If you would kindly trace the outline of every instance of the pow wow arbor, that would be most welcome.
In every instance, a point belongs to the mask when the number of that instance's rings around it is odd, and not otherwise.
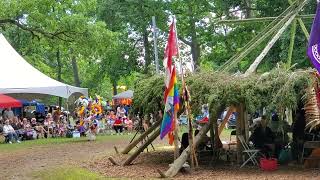
[[[275,109],[283,112],[285,108],[295,109],[299,101],[305,96],[306,101],[310,106],[314,106],[314,86],[318,80],[313,69],[290,71],[296,22],[298,21],[307,39],[310,37],[304,25],[301,18],[298,14],[308,2],[310,0],[297,0],[294,2],[289,1],[290,6],[281,14],[277,17],[273,17],[266,19],[271,21],[269,25],[244,46],[241,50],[220,67],[218,72],[202,72],[193,74],[186,78],[186,84],[188,84],[192,100],[191,105],[194,114],[204,104],[209,103],[210,118],[209,123],[204,126],[194,140],[194,145],[197,146],[206,133],[211,129],[211,136],[212,144],[217,144],[219,132],[217,122],[218,117],[226,107],[230,107],[235,108],[239,115],[237,122],[237,135],[241,135],[248,141],[248,123],[247,114],[261,108],[265,108],[269,113]],[[137,112],[150,113],[156,113],[163,108],[163,77],[159,76],[154,76],[142,80],[137,83],[135,90],[135,98],[133,106]],[[289,58],[287,64],[283,67],[278,67],[271,71],[263,74],[255,74],[256,69],[271,48],[291,23],[293,24],[289,49]],[[145,138],[148,134],[152,133],[148,141],[141,145],[122,165],[129,165],[159,134],[159,127],[161,123],[157,123],[149,130],[142,134],[139,138],[128,145],[123,152],[125,154],[129,152],[138,144],[141,139]],[[254,61],[244,74],[234,75],[227,73],[234,68],[237,64],[260,44],[269,38],[271,38],[261,53]],[[162,177],[171,177],[175,176],[185,162],[190,156],[190,147],[187,147],[182,153],[174,162],[172,166],[164,173],[160,173]],[[241,155],[242,148],[238,141],[238,155]],[[312,122],[312,114],[309,118]],[[161,116],[157,119],[161,122]],[[318,122],[313,123],[316,127]],[[311,110],[310,113],[315,113]]]

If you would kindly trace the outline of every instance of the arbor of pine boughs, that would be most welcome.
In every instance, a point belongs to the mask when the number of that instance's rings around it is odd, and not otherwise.
[[[253,112],[261,108],[266,108],[267,112],[278,109],[290,108],[295,109],[302,96],[305,94],[308,87],[312,86],[314,79],[312,75],[311,76],[312,70],[303,70],[289,71],[281,68],[277,68],[269,72],[262,74],[255,74],[248,77],[243,77],[240,75],[234,75],[222,72],[201,72],[190,75],[186,78],[186,84],[188,85],[191,97],[191,106],[193,114],[199,114],[201,109],[201,105],[207,103],[213,107],[216,103],[227,107],[231,105],[237,105],[241,103],[245,105],[248,112]],[[164,109],[163,102],[164,80],[164,76],[151,76],[151,77],[140,79],[136,84],[134,96],[134,102],[133,107],[136,112],[147,113],[154,113]],[[180,84],[180,94],[182,92]]]

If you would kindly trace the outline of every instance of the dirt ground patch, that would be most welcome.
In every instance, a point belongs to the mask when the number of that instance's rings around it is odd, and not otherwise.
[[[119,140],[115,141],[106,140],[102,141],[96,141],[90,142],[85,139],[81,141],[63,144],[55,144],[39,146],[31,147],[22,149],[11,152],[0,152],[0,179],[2,180],[11,179],[32,179],[32,172],[48,169],[63,165],[68,165],[81,164],[90,160],[93,160],[114,151],[113,147],[114,145],[121,146],[128,144],[128,139]]]
[[[246,179],[250,179],[254,180],[259,179],[275,179],[279,180],[286,179],[295,179],[300,180],[304,179],[313,180],[320,179],[320,173],[319,169],[307,170],[297,167],[291,167],[285,166],[281,167],[277,170],[272,172],[266,172],[262,171],[256,167],[247,167],[240,169],[239,166],[233,166],[227,165],[217,164],[214,166],[202,166],[198,169],[190,174],[191,173],[179,173],[174,179],[237,179],[241,180]],[[168,164],[172,162],[173,156],[172,150],[171,152],[162,151],[158,152],[143,153],[134,161],[133,165],[125,167],[114,166],[108,161],[107,157],[103,157],[102,159],[94,161],[85,167],[91,170],[98,172],[108,177],[120,177],[132,179],[149,179],[158,178],[159,176],[156,170],[158,169],[164,172],[168,169]],[[114,159],[118,162],[123,162],[128,156],[128,155],[121,156],[114,156]]]

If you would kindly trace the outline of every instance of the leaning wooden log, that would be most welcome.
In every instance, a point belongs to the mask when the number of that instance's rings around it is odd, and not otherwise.
[[[257,48],[256,47],[268,37],[276,30],[274,29],[273,29],[281,19],[286,18],[283,16],[285,16],[289,13],[294,9],[294,5],[292,4],[266,27],[260,32],[252,39],[242,48],[244,50],[238,52],[233,56],[219,68],[217,69],[220,71],[227,71],[232,68],[234,64],[235,64],[248,54],[253,50]]]
[[[310,36],[310,35],[305,25],[302,20],[303,17],[302,17],[298,15],[297,14],[296,19],[297,19],[302,30],[305,35],[306,39],[309,40]],[[312,19],[315,17],[315,14],[311,14],[313,15],[304,15],[302,16],[307,16]],[[289,4],[291,5],[293,4],[292,0],[288,0]]]
[[[230,106],[228,109],[227,113],[220,125],[218,131],[218,136],[220,136],[226,124],[229,120],[233,112],[235,112],[235,108],[234,106]]]
[[[109,158],[108,158],[110,162],[114,165],[121,166],[113,159],[114,158],[110,156]]]
[[[143,152],[143,150],[157,138],[160,134],[160,127],[143,143],[128,159],[125,159],[127,160],[123,163],[123,167],[124,166],[130,165],[133,160],[142,152]]]
[[[291,23],[294,19],[295,17],[304,6],[307,2],[307,0],[306,0],[302,2],[292,14],[289,19],[287,19],[283,26],[282,26],[268,43],[267,45],[261,53],[255,60],[247,70],[244,75],[244,77],[246,77],[253,73],[257,68],[260,63],[270,50],[278,39],[279,39],[282,34]]]
[[[161,122],[161,120],[156,121],[155,123],[136,139],[129,144],[121,153],[124,154],[128,154],[138,143],[139,145],[139,142],[143,141],[150,133],[158,127],[160,126]]]
[[[190,146],[188,146],[182,153],[179,157],[179,158],[175,160],[171,167],[165,172],[165,177],[172,177],[176,175],[183,165],[187,160],[190,156]],[[204,125],[198,134],[195,138],[194,142],[194,146],[197,147],[201,141],[202,137],[209,131],[210,127],[209,123],[205,125]]]

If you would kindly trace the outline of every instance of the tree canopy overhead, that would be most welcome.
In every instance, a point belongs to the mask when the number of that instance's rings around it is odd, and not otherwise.
[[[181,55],[185,65],[193,64],[198,71],[211,71],[215,70],[229,59],[235,53],[241,51],[244,46],[267,25],[269,21],[246,23],[239,24],[235,23],[221,24],[219,20],[224,20],[267,17],[279,15],[290,5],[290,1],[264,0],[179,0],[172,1],[162,0],[44,0],[40,1],[34,0],[13,0],[0,2],[0,32],[4,34],[21,55],[37,68],[48,75],[58,80],[78,86],[90,88],[90,93],[110,97],[117,92],[117,85],[125,85],[129,88],[134,88],[134,80],[142,76],[155,74],[151,22],[151,16],[156,16],[159,37],[158,41],[160,66],[166,41],[168,29],[168,24],[171,20],[172,14],[176,16]],[[280,62],[288,62],[288,50],[291,38],[290,26],[272,48],[259,66],[257,71],[261,73],[271,70]],[[298,63],[293,69],[306,68],[311,66],[305,54],[307,41],[301,28],[297,26],[294,40],[291,64]],[[254,51],[240,61],[232,71],[245,71],[267,43],[266,41],[256,47]],[[301,10],[300,15],[315,14],[315,1],[310,2]],[[304,21],[306,28],[310,29],[312,21],[308,19]]]

